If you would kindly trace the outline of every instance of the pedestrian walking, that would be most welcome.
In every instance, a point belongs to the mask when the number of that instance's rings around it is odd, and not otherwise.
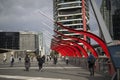
[[[51,60],[51,56],[49,56],[50,62]]]
[[[90,76],[94,76],[94,70],[95,62],[95,58],[92,54],[91,52],[90,55],[88,57],[88,67],[90,72]]]
[[[47,54],[47,63],[49,60],[49,56]]]
[[[38,71],[42,71],[43,64],[44,62],[44,58],[43,58],[39,55],[37,58],[38,63],[38,67],[39,67]]]
[[[25,71],[29,71],[30,65],[30,58],[27,53],[24,60],[25,60]]]
[[[13,67],[14,63],[14,57],[15,56],[11,55],[10,60],[10,67]]]
[[[18,57],[19,60],[19,63],[21,63],[21,57],[19,55],[19,59]]]
[[[44,64],[45,62],[45,55],[42,56],[43,62]]]
[[[55,65],[57,64],[57,56],[54,56],[53,60]]]
[[[68,66],[69,60],[69,58],[66,56],[65,60],[66,58],[66,63]]]
[[[47,58],[47,63],[49,60],[47,56]]]
[[[3,61],[4,65],[5,64],[7,60],[6,56],[4,56]]]

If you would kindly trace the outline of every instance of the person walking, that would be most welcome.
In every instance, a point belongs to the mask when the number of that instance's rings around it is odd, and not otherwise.
[[[21,63],[21,56],[19,56],[19,57],[18,60],[19,58],[19,63]]]
[[[51,56],[49,56],[50,62],[51,60]]]
[[[54,63],[56,66],[57,62],[57,56],[55,55],[53,59],[54,59]]]
[[[44,64],[45,62],[45,55],[42,56],[43,62]]]
[[[14,57],[15,56],[11,55],[10,60],[10,67],[13,67],[14,63]]]
[[[39,55],[37,58],[38,63],[38,67],[39,67],[38,71],[42,71],[43,63],[44,63],[44,59]]]
[[[95,58],[92,54],[91,52],[90,55],[88,57],[88,67],[90,72],[90,76],[94,76],[94,70],[95,62]]]
[[[69,60],[69,58],[66,56],[65,60],[66,58],[66,63],[68,66]]]
[[[30,59],[27,53],[24,60],[25,60],[25,71],[29,71],[30,65]]]
[[[4,56],[3,61],[4,65],[5,64],[7,60],[6,56]]]

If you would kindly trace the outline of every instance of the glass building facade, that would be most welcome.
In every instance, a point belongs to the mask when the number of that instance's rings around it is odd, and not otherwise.
[[[19,32],[0,32],[0,48],[11,49],[19,49]]]
[[[120,1],[118,0],[111,0],[111,2],[112,8],[111,6],[112,12],[111,10],[112,15],[113,29],[114,40],[120,40]]]
[[[102,0],[101,11],[102,14],[107,26],[109,31],[111,35],[114,40],[120,40],[120,23],[119,25],[120,21],[120,1],[118,0]]]

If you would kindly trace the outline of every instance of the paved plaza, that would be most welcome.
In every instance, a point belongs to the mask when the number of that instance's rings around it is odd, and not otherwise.
[[[67,66],[64,61],[60,60],[59,60],[57,64],[55,66],[52,61],[49,61],[44,64],[42,71],[38,71],[38,69],[37,62],[35,61],[31,62],[30,72],[29,70],[28,72],[23,70],[26,68],[24,68],[24,64],[25,63],[21,62],[22,63],[16,62],[13,67],[9,67],[9,63],[4,63],[6,64],[1,63],[0,66],[0,80],[106,80],[108,79],[104,76],[100,74],[97,73],[96,72],[94,77],[90,77],[89,72],[89,71],[81,67],[77,67],[69,64]]]

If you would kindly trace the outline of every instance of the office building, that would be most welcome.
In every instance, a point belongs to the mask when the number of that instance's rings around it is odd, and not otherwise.
[[[118,0],[102,0],[101,11],[102,14],[107,26],[110,33],[114,41],[115,40],[120,40],[120,36],[119,38],[120,34],[120,23],[119,25],[120,21],[120,1]]]
[[[84,27],[83,26],[82,10],[82,7],[83,9],[82,4],[86,4],[85,5],[85,7],[86,15],[85,13],[86,25],[86,31],[88,31],[90,29],[88,25],[89,23],[89,19],[88,8],[88,4],[87,0],[83,0],[86,2],[83,3],[82,0],[53,0],[53,10],[54,8],[53,12],[54,20],[64,25],[65,26],[70,27],[68,28],[79,30],[83,30]],[[64,29],[57,25],[55,25],[54,30],[55,30],[62,33],[63,34],[70,36],[74,36],[78,38],[84,39],[84,36],[76,33],[69,32],[68,30]],[[68,38],[64,38],[59,35],[57,35],[55,32],[55,35],[60,36],[58,37],[65,40],[68,40]],[[90,39],[86,40],[89,41],[89,40]]]
[[[112,3],[111,9],[112,19],[113,33],[113,39],[116,40],[120,40],[120,1],[118,0],[111,0],[111,5]]]
[[[35,46],[36,41],[35,43],[36,39],[36,33],[32,32],[20,32],[20,50],[35,50],[36,48],[36,44]]]
[[[43,42],[42,38],[44,36],[34,32],[24,32],[26,31],[18,32],[7,32],[1,31],[0,34],[0,48],[9,50],[12,52],[9,54],[4,54],[6,57],[6,55],[9,56],[12,54],[14,55],[14,57],[18,58],[19,56],[24,57],[26,52],[39,54],[40,52],[44,52],[42,51],[43,47],[42,40]]]
[[[19,37],[20,39],[19,34],[19,32],[0,32],[0,48],[9,49],[20,49],[19,42]]]
[[[32,32],[23,32],[25,31],[19,32],[7,32],[1,31],[0,34],[0,48],[6,49],[21,50],[21,51],[28,50],[33,50],[33,51],[40,48],[38,47],[41,47],[42,43],[41,40],[42,42],[42,38],[39,37],[41,36],[40,34],[38,38],[38,33]]]

